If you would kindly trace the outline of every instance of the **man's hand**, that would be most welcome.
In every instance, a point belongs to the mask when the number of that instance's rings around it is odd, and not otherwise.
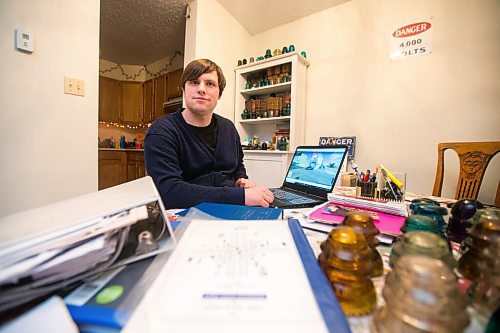
[[[245,205],[250,206],[256,206],[269,207],[269,204],[274,201],[274,197],[272,193],[269,189],[262,187],[253,187],[249,188],[245,188]]]
[[[235,182],[235,186],[238,187],[248,188],[257,187],[255,186],[257,185],[248,179],[244,178],[240,178]]]

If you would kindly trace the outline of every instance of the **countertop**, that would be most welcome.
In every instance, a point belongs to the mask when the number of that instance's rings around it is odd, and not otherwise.
[[[98,150],[103,151],[132,151],[143,152],[144,150],[145,149],[128,148],[123,149],[121,148],[98,148]]]

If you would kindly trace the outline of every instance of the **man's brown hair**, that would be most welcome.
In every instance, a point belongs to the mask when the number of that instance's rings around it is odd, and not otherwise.
[[[182,86],[184,90],[187,81],[192,81],[198,79],[201,75],[215,71],[217,75],[218,79],[219,93],[220,98],[226,85],[226,81],[221,68],[217,64],[212,61],[208,59],[197,59],[190,62],[185,68],[182,75],[181,80]]]

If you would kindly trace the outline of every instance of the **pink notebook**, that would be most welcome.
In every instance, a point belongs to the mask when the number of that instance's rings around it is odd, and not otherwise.
[[[399,230],[405,221],[405,217],[399,216],[378,212],[364,208],[363,210],[372,211],[378,215],[378,219],[374,217],[374,223],[377,228],[382,233],[395,236],[401,235],[403,233]],[[334,224],[340,224],[344,220],[344,216],[325,212],[326,207],[332,203],[327,203],[329,204],[323,205],[309,215],[309,218],[321,223]],[[355,208],[355,207],[348,205],[332,204],[341,207],[350,207]]]

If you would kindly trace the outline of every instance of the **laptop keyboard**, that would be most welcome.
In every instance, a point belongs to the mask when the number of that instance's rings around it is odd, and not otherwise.
[[[287,202],[295,204],[314,202],[315,200],[296,194],[286,191],[284,191],[280,189],[274,188],[275,189],[271,189],[271,191],[276,199]]]

